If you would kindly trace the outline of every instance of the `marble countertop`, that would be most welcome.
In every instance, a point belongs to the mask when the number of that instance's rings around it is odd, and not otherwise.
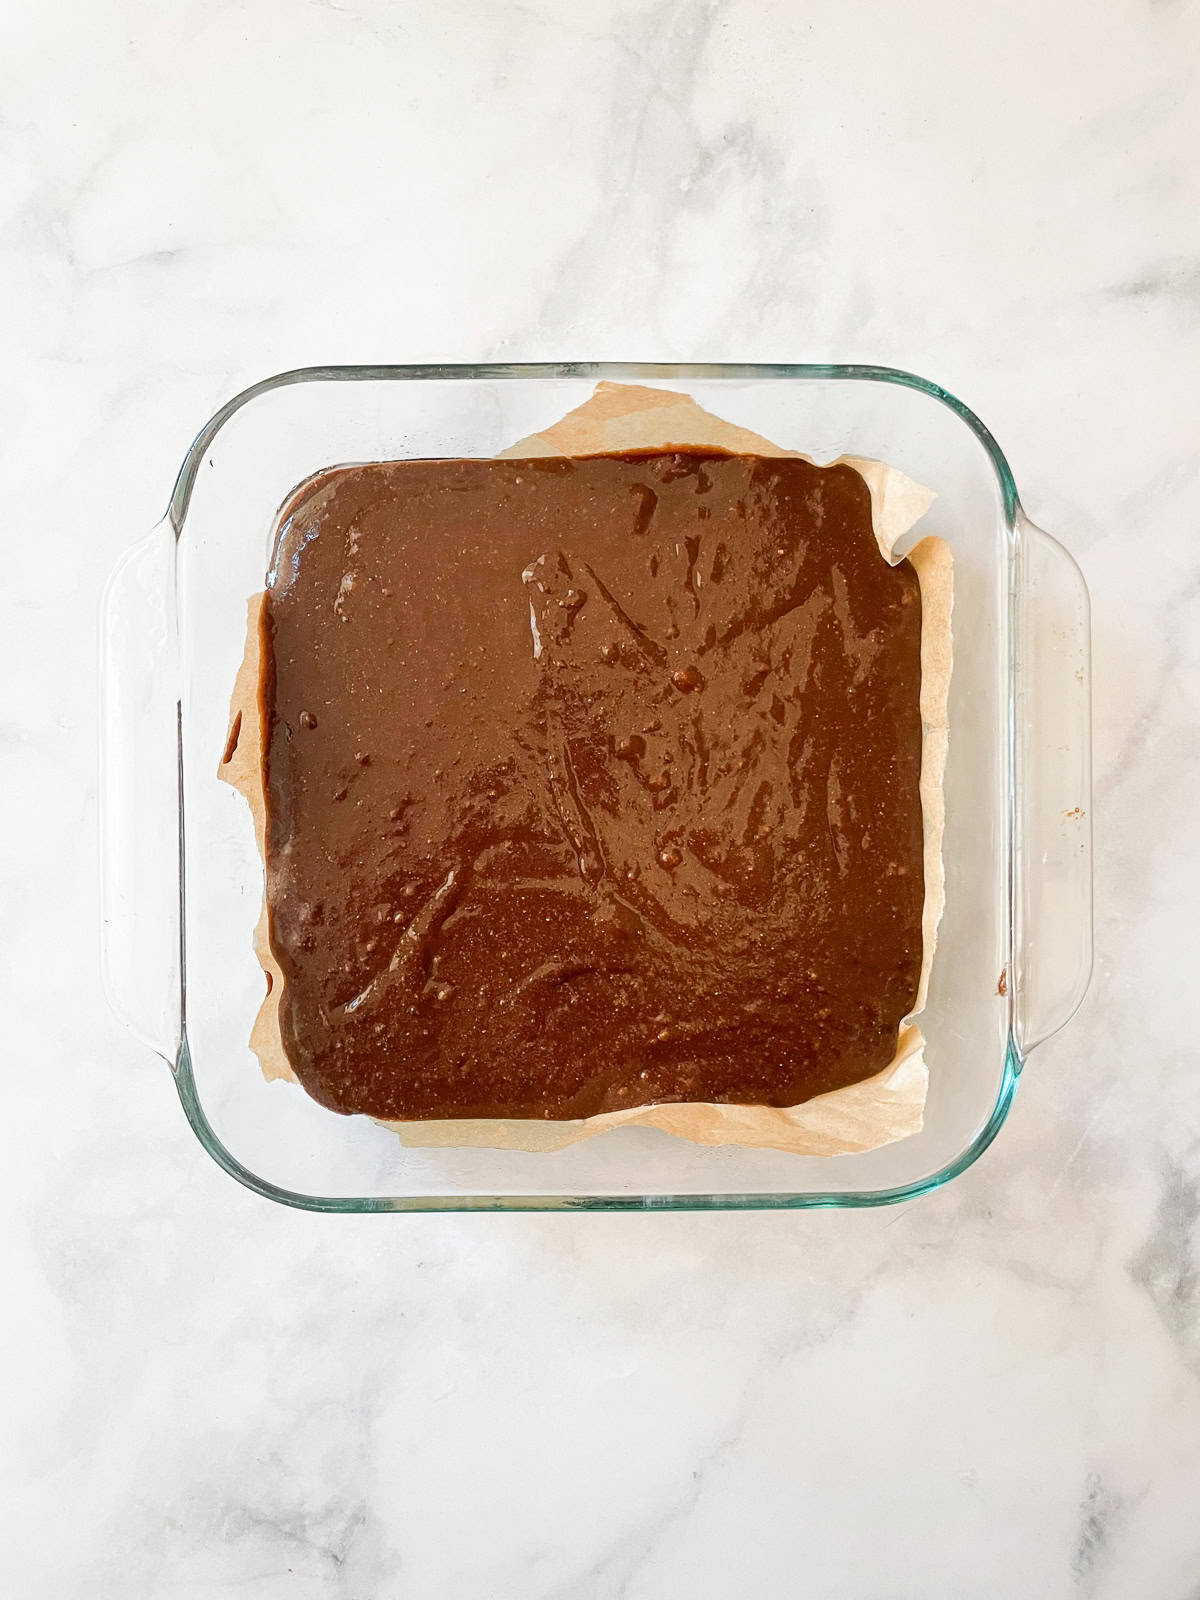
[[[0,986],[4,1031],[0,1337],[0,1592],[27,1600],[585,1600],[811,1595],[822,1600],[1195,1599],[1200,1593],[1200,1066],[1194,1013],[1200,768],[1200,494],[1196,378],[1200,365],[1200,7],[1188,0],[889,5],[880,0],[446,0],[442,3],[50,0],[10,11],[0,66],[0,501],[6,508],[0,593]],[[915,368],[965,398],[1003,440],[1030,512],[1081,559],[1095,605],[1097,965],[1091,995],[1074,1023],[1035,1053],[1001,1139],[966,1176],[920,1202],[876,1214],[328,1218],[287,1212],[241,1190],[204,1156],[182,1118],[168,1073],[109,1018],[96,976],[95,623],[99,587],[121,548],[158,519],[186,442],[217,404],[259,376],[312,361],[572,358],[864,360]]]

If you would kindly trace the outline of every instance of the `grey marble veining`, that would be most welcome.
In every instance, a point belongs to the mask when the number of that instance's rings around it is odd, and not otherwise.
[[[1200,901],[1200,477],[1195,376],[1200,367],[1200,13],[1194,3],[907,5],[793,0],[447,0],[447,4],[53,1],[10,11],[0,66],[0,539],[0,918],[4,1117],[0,1426],[0,1592],[27,1600],[427,1600],[636,1600],[743,1593],[828,1600],[1007,1600],[1011,1596],[1196,1600],[1200,1576],[1200,1068],[1195,1020],[1196,906]],[[119,550],[158,519],[189,436],[223,399],[266,373],[307,362],[491,358],[860,359],[912,367],[964,396],[1005,444],[1031,515],[1080,556],[1095,605],[1097,964],[1091,996],[1069,1029],[1034,1053],[1002,1138],[964,1178],[918,1204],[874,1215],[326,1218],[287,1213],[243,1193],[205,1158],[183,1122],[169,1078],[109,1018],[97,983],[94,748],[96,595]]]

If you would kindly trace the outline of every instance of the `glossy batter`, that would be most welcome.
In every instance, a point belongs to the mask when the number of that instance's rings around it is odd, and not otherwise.
[[[913,1006],[921,963],[922,862],[919,581],[907,562],[890,568],[876,547],[868,488],[851,467],[695,451],[576,459],[415,461],[334,469],[303,485],[281,517],[261,618],[269,937],[286,981],[279,1017],[284,1047],[302,1085],[327,1107],[385,1118],[576,1118],[659,1100],[788,1105],[873,1075],[893,1058],[899,1022]]]

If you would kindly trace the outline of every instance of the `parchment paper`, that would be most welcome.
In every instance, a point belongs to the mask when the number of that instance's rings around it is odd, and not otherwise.
[[[928,1081],[923,1035],[911,1018],[901,1024],[894,1059],[874,1077],[787,1108],[696,1103],[652,1105],[570,1121],[498,1119],[382,1122],[410,1146],[478,1146],[540,1152],[557,1150],[622,1124],[647,1125],[700,1144],[770,1147],[810,1156],[867,1151],[917,1132],[921,1128]],[[502,451],[506,457],[583,456],[628,450],[706,446],[765,456],[799,456],[705,411],[686,395],[643,387],[600,383],[593,397],[548,429]],[[923,961],[914,1016],[924,1007],[944,897],[942,838],[944,823],[943,782],[948,739],[947,706],[951,667],[952,560],[948,544],[928,537],[910,552],[922,594],[922,757],[920,783],[924,832]],[[260,622],[264,595],[249,600],[245,655],[232,693],[229,736],[217,776],[237,787],[249,803],[260,853],[265,861],[265,805],[262,780],[263,715],[260,700]],[[896,565],[895,546],[930,506],[934,494],[883,463],[843,456],[865,480],[871,493],[874,532],[883,557]],[[265,1078],[297,1081],[284,1052],[277,1016],[284,978],[270,946],[265,897],[255,935],[255,951],[267,977],[267,993],[249,1039]]]

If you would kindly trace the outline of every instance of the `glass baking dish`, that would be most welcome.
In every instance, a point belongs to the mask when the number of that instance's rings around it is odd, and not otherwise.
[[[917,1195],[957,1176],[990,1144],[1006,1117],[1027,1054],[1071,1017],[1090,981],[1091,939],[1089,606],[1085,582],[1068,552],[1024,517],[1008,463],[983,423],[945,390],[903,371],[863,366],[542,364],[317,368],[279,374],[232,399],[202,429],[184,459],[165,518],[121,559],[104,593],[102,625],[102,951],[106,988],[117,1013],[171,1066],[185,1113],[206,1151],[247,1187],[288,1205],[327,1211],[799,1208],[880,1205]],[[929,532],[948,539],[955,557],[954,653],[946,791],[946,906],[924,1015],[930,1085],[923,1132],[873,1152],[819,1159],[757,1149],[698,1147],[649,1129],[622,1128],[550,1155],[471,1149],[411,1149],[366,1118],[332,1115],[291,1084],[264,1082],[247,1043],[265,980],[250,943],[264,883],[246,804],[215,775],[225,740],[229,697],[244,645],[247,598],[262,588],[275,512],[295,485],[327,465],[383,459],[488,456],[547,426],[587,398],[600,379],[684,390],[710,411],[824,462],[845,453],[885,460],[938,492],[908,544]]]

